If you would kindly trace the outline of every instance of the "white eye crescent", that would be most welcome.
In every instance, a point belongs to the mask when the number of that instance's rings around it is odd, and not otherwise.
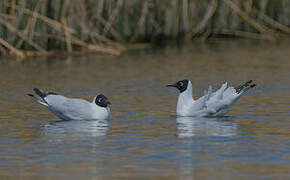
[[[98,99],[99,104],[101,101],[101,99]]]
[[[180,86],[183,86],[183,82],[180,82]]]

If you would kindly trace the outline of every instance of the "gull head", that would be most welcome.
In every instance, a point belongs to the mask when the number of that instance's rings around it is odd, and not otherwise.
[[[167,87],[173,87],[177,88],[180,92],[181,93],[187,90],[188,84],[189,84],[189,80],[185,79],[186,80],[181,80],[173,84],[168,84]]]
[[[110,104],[111,104],[107,97],[102,94],[98,95],[95,99],[96,106],[97,105],[101,107],[106,107]]]

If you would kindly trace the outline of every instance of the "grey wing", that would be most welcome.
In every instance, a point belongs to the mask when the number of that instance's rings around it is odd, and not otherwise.
[[[89,102],[85,100],[81,99],[67,98],[63,96],[59,95],[49,95],[48,97],[47,95],[46,101],[48,102],[49,106],[48,108],[50,109],[61,116],[63,116],[67,118],[76,119],[89,119],[91,115],[91,106]]]
[[[212,86],[209,86],[208,90],[206,91],[204,91],[204,96],[203,96],[196,100],[194,104],[193,105],[192,109],[198,110],[202,110],[202,109],[206,108],[206,104],[208,100],[212,97]]]

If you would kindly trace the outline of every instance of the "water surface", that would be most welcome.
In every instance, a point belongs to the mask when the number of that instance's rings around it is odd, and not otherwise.
[[[290,179],[290,124],[289,120],[290,110],[290,74],[289,69],[290,43],[266,45],[252,42],[234,43],[225,41],[185,46],[131,51],[118,57],[93,54],[62,58],[35,58],[20,62],[10,59],[1,59],[0,67],[0,174],[3,178],[14,179],[21,176],[28,179],[49,179],[53,178],[64,179],[76,178],[97,179],[239,179]],[[258,86],[239,100],[225,118],[201,118],[175,117],[177,91],[164,85],[186,78],[190,79],[193,83],[194,97],[199,97],[210,84],[217,88],[226,81],[231,85],[237,85],[252,78]],[[112,103],[112,118],[108,121],[61,121],[47,110],[26,95],[35,87],[55,92],[71,97],[80,97],[91,101],[97,93],[104,93]]]

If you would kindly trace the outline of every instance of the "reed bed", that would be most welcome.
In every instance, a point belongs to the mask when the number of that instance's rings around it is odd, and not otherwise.
[[[29,56],[40,55],[49,55],[59,51],[71,52],[78,51],[92,51],[117,55],[126,49],[128,43],[149,42],[159,43],[165,40],[181,40],[188,41],[196,39],[205,39],[218,36],[239,37],[275,41],[290,35],[290,0],[163,0],[49,0],[2,0],[0,3],[0,50],[1,54],[13,54],[21,58]]]

